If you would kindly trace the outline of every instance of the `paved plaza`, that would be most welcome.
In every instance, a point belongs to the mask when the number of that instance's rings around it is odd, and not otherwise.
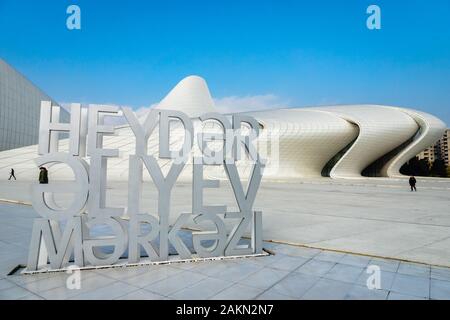
[[[217,261],[81,271],[81,290],[70,290],[65,286],[69,274],[59,273],[32,275],[6,275],[19,264],[25,265],[33,220],[37,215],[29,205],[18,204],[13,201],[30,202],[28,182],[1,182],[0,197],[12,202],[0,201],[0,299],[450,299],[450,250],[450,183],[437,180],[419,181],[419,192],[411,193],[404,181],[373,180],[335,181],[319,179],[292,183],[262,183],[255,208],[264,208],[264,239],[276,242],[265,242],[264,247],[276,254],[270,256]],[[189,212],[190,185],[179,184],[174,191],[172,212]],[[126,184],[112,183],[108,190],[108,204],[126,206]],[[366,284],[368,278],[367,267],[374,265],[379,266],[381,271],[381,289],[371,291]],[[233,208],[226,187],[208,196],[214,204],[225,203]],[[152,207],[156,202],[154,191],[149,187],[144,191],[145,205]]]
[[[327,251],[279,244],[265,243],[265,247],[276,254],[266,257],[244,258],[229,260],[189,263],[174,263],[170,265],[129,267],[95,270],[82,270],[81,275],[81,289],[68,289],[66,283],[70,275],[63,272],[32,275],[18,275],[6,276],[3,272],[0,281],[0,299],[158,299],[203,300],[207,299],[236,300],[244,299],[277,300],[305,299],[402,300],[450,299],[450,268],[445,268]],[[368,289],[367,282],[370,275],[366,271],[368,266],[377,265],[381,271],[381,289]],[[27,250],[11,247],[8,248],[18,256]],[[2,248],[2,257],[8,249]],[[15,265],[9,259],[10,266]]]

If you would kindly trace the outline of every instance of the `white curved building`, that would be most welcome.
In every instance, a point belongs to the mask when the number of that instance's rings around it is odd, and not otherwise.
[[[341,178],[360,177],[364,170],[381,157],[397,147],[415,135],[419,129],[418,124],[410,117],[405,113],[393,108],[371,105],[365,105],[361,106],[349,106],[321,108],[320,110],[326,111],[347,121],[355,124],[358,128],[357,138],[334,166],[329,175],[334,178]]]
[[[260,142],[270,149],[266,156],[269,170],[265,172],[264,179],[280,180],[327,176],[334,178],[360,178],[364,176],[393,177],[401,177],[400,169],[403,164],[439,139],[446,129],[446,124],[434,116],[419,111],[394,107],[374,105],[351,105],[309,108],[295,108],[243,113],[253,117],[259,122],[261,130]],[[190,76],[181,81],[156,108],[176,110],[182,111],[193,119],[194,127],[198,130],[201,124],[197,117],[207,112],[217,112],[205,81],[197,76]],[[116,148],[120,150],[120,157],[108,159],[108,180],[128,180],[128,155],[134,152],[134,135],[129,126],[116,127],[117,135],[104,137],[104,148]],[[6,176],[12,166],[16,171],[16,176],[20,179],[36,179],[37,169],[33,161],[37,156],[37,145],[0,152],[0,176]],[[54,167],[50,172],[50,178],[70,178],[71,174],[65,167]],[[184,130],[179,126],[174,126],[172,144],[182,142]],[[219,166],[206,171],[205,175],[221,178],[225,178],[224,170]],[[157,154],[158,134],[149,137],[149,153]],[[251,167],[245,160],[238,164],[240,172],[246,176]],[[181,177],[190,177],[192,170],[191,166],[187,164]],[[160,160],[160,166],[168,168],[169,160]],[[67,141],[61,141],[61,149],[67,148]],[[274,140],[269,138],[274,136],[279,138]],[[193,149],[193,154],[199,150]]]

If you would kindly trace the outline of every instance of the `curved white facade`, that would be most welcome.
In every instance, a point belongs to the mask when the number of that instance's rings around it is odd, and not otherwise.
[[[363,170],[375,161],[415,135],[419,127],[414,119],[394,108],[390,108],[382,106],[368,105],[356,106],[330,107],[321,109],[357,125],[359,129],[359,133],[357,138],[349,149],[341,158],[331,171],[330,176],[333,178],[345,178],[360,177]]]
[[[265,176],[267,178],[281,179],[303,177],[320,177],[323,169],[330,159],[357,137],[358,130],[353,124],[329,113],[306,109],[281,109],[268,111],[246,113],[253,117],[262,124],[263,128],[260,135],[264,136],[264,131],[278,135],[278,162],[276,171],[270,170],[266,171]],[[269,161],[271,160],[270,153],[269,155]]]
[[[400,169],[403,164],[416,155],[433,144],[443,136],[443,127],[445,131],[445,124],[439,119],[429,114],[415,110],[405,109],[398,109],[413,118],[418,124],[420,128],[417,134],[412,141],[383,167],[381,174],[390,177],[401,177]]]
[[[376,176],[391,177],[400,177],[400,167],[411,158],[438,140],[444,133],[446,125],[434,116],[419,111],[394,107],[374,105],[352,105],[327,107],[283,109],[244,113],[255,118],[261,125],[261,135],[260,142],[270,136],[278,136],[276,140],[267,139],[267,143],[270,150],[277,150],[276,154],[268,153],[267,160],[272,169],[265,172],[264,179],[282,180],[329,175],[332,178],[361,178],[364,170],[372,166],[377,169]],[[196,118],[200,115],[209,112],[217,112],[205,81],[198,76],[191,76],[181,81],[156,108],[179,110],[189,115],[193,120],[194,128],[199,129],[201,124]],[[128,126],[117,127],[117,136],[105,136],[104,141],[104,148],[116,148],[120,150],[120,157],[108,159],[108,180],[128,180],[128,155],[134,152],[135,144],[133,132]],[[12,166],[19,180],[35,180],[38,173],[33,160],[37,157],[37,145],[0,152],[0,175],[6,176]],[[50,178],[69,178],[72,174],[64,167],[53,167],[50,171]],[[224,169],[218,166],[205,171],[205,175],[225,179]],[[149,153],[158,154],[158,137],[156,129],[155,135],[149,138]],[[184,132],[179,126],[175,126],[172,135],[175,144],[182,140]],[[248,176],[251,166],[244,161],[237,165],[243,177]],[[192,167],[187,164],[181,177],[191,177]],[[160,160],[160,167],[168,168],[169,160]],[[67,142],[62,141],[60,149],[67,148]],[[143,178],[149,180],[148,176]]]

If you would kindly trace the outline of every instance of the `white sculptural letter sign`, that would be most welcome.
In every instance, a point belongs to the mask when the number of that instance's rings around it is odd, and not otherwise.
[[[259,125],[252,117],[237,115],[230,118],[217,113],[209,113],[193,120],[180,111],[152,109],[144,119],[139,119],[131,109],[108,106],[91,106],[87,109],[78,104],[72,104],[70,123],[59,123],[59,108],[44,100],[41,105],[39,148],[39,158],[35,161],[39,167],[63,164],[69,167],[73,175],[73,181],[51,181],[47,184],[32,184],[32,205],[41,217],[34,222],[28,259],[27,272],[55,270],[67,268],[71,263],[81,267],[109,266],[119,263],[130,264],[168,261],[170,244],[175,249],[175,260],[258,254],[262,254],[262,213],[253,209],[255,199],[262,178],[263,164],[253,143],[259,134]],[[128,196],[126,208],[111,207],[106,204],[107,163],[109,159],[119,157],[119,149],[107,149],[103,147],[104,136],[114,135],[116,129],[104,123],[105,116],[121,116],[125,118],[135,138],[135,148],[128,160]],[[204,178],[204,169],[208,166],[222,166],[231,186],[239,210],[228,212],[226,205],[205,205],[203,189],[220,187],[220,181]],[[172,191],[181,173],[189,162],[192,166],[192,212],[171,212]],[[157,212],[148,212],[142,209],[143,174],[147,171],[158,193]],[[179,234],[188,222],[198,224],[206,222],[213,225],[215,230],[192,232],[192,243],[191,250]],[[246,150],[253,164],[246,189],[242,183],[236,163],[241,155],[241,149]],[[184,129],[183,140],[179,150],[172,150],[171,137],[171,122],[175,122]],[[222,133],[195,133],[194,121],[198,123],[213,122],[220,125]],[[158,132],[159,153],[148,153],[148,140]],[[69,133],[67,152],[59,152],[59,132]],[[56,203],[55,197],[57,193],[71,194],[71,202],[62,207]],[[94,236],[92,230],[99,226],[106,226],[113,234]],[[221,140],[222,146],[220,150],[210,150],[208,142]],[[172,163],[165,175],[162,171],[161,158]],[[251,242],[243,245],[241,240],[250,228]],[[250,129],[246,135],[241,133],[242,124]],[[233,222],[232,230],[227,230],[226,220]],[[169,224],[169,217],[179,215],[173,224]],[[200,156],[193,154],[194,146],[200,150]]]

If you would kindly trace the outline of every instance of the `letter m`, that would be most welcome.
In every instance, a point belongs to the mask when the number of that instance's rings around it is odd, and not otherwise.
[[[46,219],[36,219],[33,226],[27,268],[28,271],[36,271],[39,267],[47,265],[48,259],[52,269],[61,269],[63,265],[67,264],[73,251],[76,266],[84,266],[84,260],[82,248],[82,224],[81,217],[75,217],[67,221],[62,235],[58,222]]]

